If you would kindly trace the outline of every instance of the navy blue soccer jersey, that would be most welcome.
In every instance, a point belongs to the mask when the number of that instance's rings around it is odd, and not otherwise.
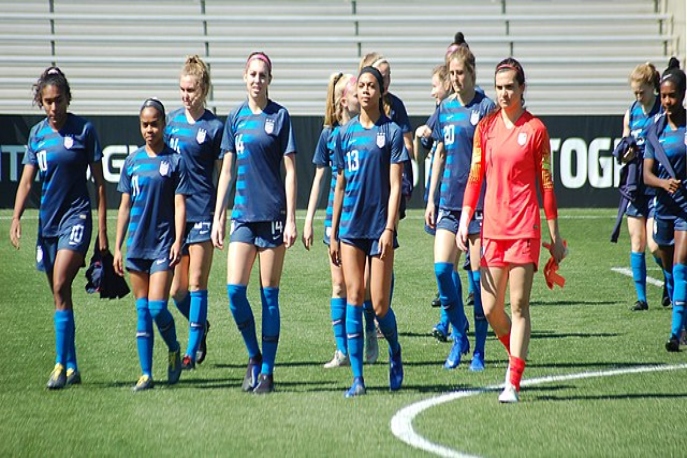
[[[332,128],[328,126],[324,127],[319,138],[312,161],[315,166],[322,167],[327,167],[331,169],[331,178],[325,217],[324,224],[325,230],[331,228],[332,222],[334,193],[336,185],[337,173],[336,159],[335,157],[336,141],[340,128],[338,125]]]
[[[428,201],[431,178],[434,161],[437,142],[431,137],[422,137],[420,140],[424,148],[430,150],[429,154],[430,156],[430,161],[427,173],[427,177],[423,199],[424,199],[425,205]],[[439,105],[437,105],[436,109],[426,122],[426,126],[432,131],[433,131],[438,120]],[[435,193],[435,204],[438,208],[439,202],[439,193]]]
[[[127,243],[127,259],[144,259],[153,260],[168,256],[175,239],[175,194],[187,195],[192,192],[184,171],[181,156],[167,146],[156,156],[149,156],[144,146],[140,148],[126,158],[120,177],[118,191],[131,195],[131,204]]]
[[[389,118],[400,127],[402,133],[404,134],[412,131],[412,128],[406,108],[402,100],[393,94],[389,93],[388,96],[390,100],[391,108]]]
[[[495,107],[494,102],[482,93],[476,91],[473,99],[465,107],[455,95],[443,100],[439,107],[438,121],[435,125],[433,135],[435,141],[444,143],[445,157],[444,169],[440,185],[440,198],[439,207],[446,210],[457,211],[462,209],[464,193],[470,170],[472,155],[474,131],[480,120]],[[482,208],[481,199],[477,209]]]
[[[681,180],[682,184],[675,193],[671,194],[662,189],[657,189],[656,196],[656,214],[665,219],[673,219],[675,215],[687,213],[687,192],[685,191],[684,184],[687,180],[687,153],[686,144],[687,140],[685,127],[680,127],[674,131],[667,122],[661,132],[657,132],[658,139],[676,175],[676,179]],[[670,178],[668,171],[661,165],[657,158],[653,147],[650,142],[646,142],[645,147],[645,158],[654,159],[657,164],[657,176],[661,179],[666,179]],[[657,128],[655,123],[653,129]]]
[[[662,112],[662,108],[660,102],[660,98],[656,97],[655,103],[649,113],[644,113],[641,103],[637,101],[633,102],[629,109],[629,122],[630,134],[635,140],[639,149],[638,154],[639,161],[643,160],[645,148],[645,137],[648,129],[658,114]],[[644,186],[643,180],[640,180],[639,186],[644,191],[640,193],[647,196],[654,196],[656,193],[656,189],[648,186]]]
[[[391,93],[387,93],[390,100],[391,109],[389,114],[389,118],[400,127],[402,134],[412,132],[412,128],[406,108],[401,99]],[[403,172],[402,191],[403,195],[410,196],[413,190],[413,173],[412,164],[409,159],[404,164]]]
[[[630,135],[635,139],[640,151],[640,157],[643,157],[646,132],[649,126],[653,123],[655,116],[661,112],[662,110],[659,97],[656,97],[654,105],[649,113],[645,113],[640,102],[636,101],[629,107],[629,121]]]
[[[337,166],[343,170],[346,181],[339,234],[340,239],[379,239],[386,227],[390,194],[390,164],[401,163],[409,160],[408,152],[404,147],[402,130],[385,115],[381,115],[373,127],[368,129],[362,126],[357,116],[339,130],[336,152]]]
[[[63,224],[91,218],[90,201],[87,186],[87,169],[91,163],[100,161],[102,157],[101,147],[94,128],[90,122],[69,112],[64,126],[57,132],[50,126],[47,118],[33,126],[30,133],[23,164],[29,164],[37,167],[42,184],[41,200],[39,215],[39,235],[45,237],[57,237]]]
[[[215,168],[215,162],[221,157],[221,143],[223,128],[223,124],[212,112],[205,110],[204,114],[193,123],[189,123],[184,108],[180,108],[168,114],[164,138],[166,143],[183,157],[185,171],[191,191],[186,200],[186,214],[188,222],[194,222],[211,221],[214,210],[216,195],[216,189],[213,179],[213,172]]]
[[[232,219],[243,222],[276,221],[284,218],[286,212],[285,191],[281,174],[281,163],[285,155],[297,153],[289,112],[285,108],[270,100],[262,112],[254,115],[246,101],[230,113],[225,124],[221,146],[222,154],[236,154],[236,189],[232,215]]]

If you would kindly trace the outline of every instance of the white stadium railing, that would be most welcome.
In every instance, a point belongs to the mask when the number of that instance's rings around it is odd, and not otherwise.
[[[213,85],[208,106],[224,113],[245,97],[241,75],[246,55],[253,50],[266,50],[273,60],[275,77],[269,94],[296,114],[321,114],[328,75],[335,71],[355,71],[361,55],[374,49],[383,52],[392,63],[392,91],[404,99],[410,114],[426,115],[433,105],[429,96],[429,72],[441,59],[456,30],[463,30],[478,61],[478,84],[491,92],[491,72],[496,62],[511,54],[522,62],[528,75],[528,106],[540,114],[602,113],[617,114],[625,110],[631,99],[626,77],[636,64],[651,60],[662,70],[671,54],[680,54],[672,18],[657,2],[647,0],[582,2],[554,0],[470,1],[430,0],[419,2],[304,0],[297,2],[260,1],[252,2],[201,0],[183,2],[146,0],[121,2],[58,0],[26,0],[14,3],[0,1],[0,61],[5,65],[0,80],[0,113],[37,113],[30,100],[30,87],[44,66],[61,65],[74,89],[73,111],[108,114],[135,112],[142,99],[153,94],[173,105],[177,104],[178,72],[186,54],[199,53],[212,67]]]

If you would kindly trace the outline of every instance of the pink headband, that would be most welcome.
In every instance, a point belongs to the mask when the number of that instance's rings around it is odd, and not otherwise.
[[[517,72],[515,73],[519,73],[520,71],[516,66],[509,64],[502,64],[496,68],[496,73],[497,73],[502,70],[512,70]]]
[[[349,80],[347,84],[345,86],[342,92],[342,98],[345,98],[347,93],[349,89],[350,88],[354,87],[357,81],[357,78],[354,76],[352,76]]]
[[[261,60],[262,61],[267,65],[269,73],[271,74],[272,66],[271,62],[268,56],[265,54],[261,52],[257,52],[251,55],[250,55],[246,63],[246,68],[247,68],[251,61],[255,59]]]
[[[459,49],[460,45],[454,43],[447,48],[446,54],[446,58],[447,58],[454,52],[458,49]]]

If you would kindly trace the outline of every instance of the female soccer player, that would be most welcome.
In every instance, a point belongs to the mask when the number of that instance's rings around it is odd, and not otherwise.
[[[140,130],[146,144],[126,158],[120,177],[118,189],[122,194],[118,213],[114,259],[115,272],[122,276],[125,269],[129,272],[136,303],[137,317],[136,341],[142,374],[133,388],[134,392],[153,388],[152,366],[154,337],[152,325],[154,321],[168,348],[168,384],[178,383],[181,371],[180,347],[177,338],[174,319],[167,306],[174,267],[180,260],[186,219],[185,212],[185,196],[192,192],[187,183],[181,156],[164,143],[165,109],[158,99],[146,99],[140,110]],[[126,262],[123,258],[122,247],[128,229]]]
[[[673,58],[660,80],[660,100],[664,112],[649,128],[646,136],[643,177],[646,184],[657,189],[655,215],[654,238],[659,246],[663,264],[667,270],[671,268],[674,282],[671,334],[665,348],[670,352],[679,352],[679,337],[685,325],[685,302],[687,298],[687,194],[684,189],[684,183],[687,178],[686,142],[687,136],[685,128],[686,112],[683,104],[685,96],[685,73],[679,69],[678,60]],[[653,172],[657,163],[657,173]]]
[[[71,100],[70,86],[63,72],[58,67],[48,67],[33,86],[33,102],[45,111],[46,117],[31,129],[24,161],[24,166],[16,196],[9,237],[14,247],[19,249],[21,236],[21,220],[31,188],[38,171],[42,185],[36,252],[37,269],[46,273],[55,304],[54,323],[56,342],[56,363],[47,383],[48,389],[60,389],[68,385],[82,383],[75,352],[75,328],[72,297],[72,283],[79,269],[84,266],[84,259],[89,247],[92,229],[92,219],[86,172],[89,168],[94,179],[98,201],[98,217],[99,249],[105,251],[108,247],[106,224],[106,199],[101,159],[102,153],[95,129],[90,122],[67,111]]]
[[[333,263],[342,266],[347,289],[346,328],[349,356],[353,374],[353,384],[345,394],[346,398],[366,394],[362,361],[363,339],[362,308],[365,295],[365,271],[368,264],[370,275],[370,295],[379,326],[389,344],[389,381],[392,392],[400,389],[403,379],[403,369],[395,315],[389,305],[390,299],[394,254],[397,245],[395,225],[397,221],[401,195],[402,164],[409,159],[404,145],[400,128],[383,114],[382,108],[384,85],[382,74],[375,67],[364,67],[358,75],[357,92],[362,112],[341,129],[337,145],[337,180],[332,221],[332,236],[330,254]]]
[[[446,65],[440,65],[433,68],[431,83],[432,88],[430,94],[435,101],[436,106],[435,110],[424,125],[418,127],[415,132],[415,142],[414,147],[417,154],[420,152],[420,145],[430,152],[425,162],[429,161],[428,168],[427,178],[425,186],[424,201],[426,206],[428,199],[435,154],[437,144],[431,136],[438,118],[438,108],[440,104],[451,92],[451,83],[448,77],[448,69]],[[450,325],[447,314],[442,308],[440,316],[440,321],[432,328],[432,335],[441,342],[446,342],[448,338]],[[425,232],[435,237],[435,228],[430,226],[425,223]],[[432,302],[432,307],[440,307],[439,293],[437,292],[436,298]],[[435,206],[439,206],[439,193],[434,193],[434,202]]]
[[[255,52],[248,57],[244,72],[248,99],[229,114],[225,125],[222,143],[223,164],[218,184],[218,194],[212,232],[213,244],[223,249],[224,230],[233,168],[236,163],[236,194],[233,207],[228,256],[227,288],[230,309],[247,348],[249,361],[242,389],[257,394],[271,393],[274,389],[273,372],[280,332],[279,287],[286,248],[292,247],[297,237],[295,218],[296,180],[295,156],[296,147],[288,111],[268,98],[268,87],[272,78],[272,62],[263,52]],[[248,281],[256,256],[260,262],[260,279],[262,307],[262,354],[257,341],[253,314],[246,295]],[[283,160],[286,173],[284,185],[281,181],[280,167]]]
[[[325,229],[324,242],[329,247],[331,238],[331,223],[334,193],[336,181],[336,160],[333,155],[336,141],[340,127],[345,125],[351,118],[359,112],[360,107],[357,99],[356,78],[352,74],[335,73],[330,76],[328,87],[324,124],[313,158],[316,168],[311,190],[303,232],[302,240],[305,247],[308,251],[313,244],[313,223],[325,170],[331,167],[332,175],[324,225]],[[348,365],[349,361],[346,341],[345,328],[346,297],[345,284],[340,266],[330,263],[330,268],[332,283],[332,296],[330,302],[332,325],[336,342],[336,348],[333,359],[324,365],[325,369]]]
[[[391,69],[389,61],[381,54],[373,52],[364,56],[359,65],[359,72],[366,66],[374,67],[382,74],[384,83],[383,104],[383,110],[386,116],[400,127],[403,134],[404,146],[408,152],[409,160],[403,163],[402,186],[402,197],[399,209],[399,220],[405,218],[407,202],[411,197],[414,185],[413,169],[411,160],[417,160],[412,139],[412,129],[405,105],[399,97],[389,92],[391,81]],[[372,315],[370,301],[366,298],[365,307],[366,333],[367,337]],[[391,293],[391,298],[393,298],[395,275],[392,274]],[[378,335],[384,335],[378,328]]]
[[[439,105],[438,121],[435,125],[433,136],[437,146],[425,218],[426,225],[436,228],[434,249],[435,269],[442,307],[453,327],[453,345],[444,365],[445,369],[455,369],[460,363],[462,354],[468,354],[467,322],[464,311],[460,283],[455,267],[461,257],[455,242],[472,155],[474,130],[478,122],[495,107],[493,101],[475,90],[476,73],[474,56],[467,46],[459,46],[448,58],[449,76],[455,93]],[[474,289],[478,291],[480,278],[478,261],[480,257],[480,237],[482,213],[482,203],[478,202],[468,230],[472,265],[468,275]],[[486,321],[479,296],[475,300],[475,348],[470,369],[474,371],[484,371],[484,353],[488,325]],[[434,201],[436,193],[440,193],[440,202],[437,210]]]
[[[375,68],[382,74],[384,83],[383,108],[384,114],[400,127],[402,131],[404,144],[410,158],[407,163],[404,164],[404,169],[402,187],[402,198],[399,216],[402,220],[405,216],[406,201],[410,198],[413,188],[413,175],[412,166],[410,159],[416,159],[416,154],[414,147],[412,138],[413,132],[406,108],[402,100],[398,97],[389,91],[391,80],[391,69],[389,61],[382,55],[373,51],[364,56],[360,63],[359,72],[366,66],[371,66]]]
[[[517,402],[531,331],[529,305],[533,277],[538,267],[541,241],[540,216],[537,194],[537,182],[542,197],[551,240],[550,251],[555,262],[561,262],[565,254],[565,247],[558,228],[557,207],[550,167],[550,149],[548,133],[543,123],[524,108],[525,76],[521,63],[512,58],[507,58],[498,64],[495,71],[495,85],[498,108],[479,123],[475,132],[472,160],[456,241],[461,250],[466,250],[470,231],[469,226],[476,209],[484,180],[486,184],[484,199],[484,217],[482,230],[481,285],[482,304],[489,323],[509,353],[509,367],[505,387],[499,398],[500,402]],[[504,311],[507,286],[509,290],[512,319]]]
[[[207,352],[206,338],[209,327],[207,323],[208,301],[208,279],[214,251],[211,239],[212,216],[215,208],[215,188],[213,182],[213,171],[220,168],[219,158],[223,124],[214,114],[204,107],[210,84],[209,69],[200,57],[195,55],[188,57],[182,69],[180,79],[180,90],[183,107],[169,113],[165,133],[165,142],[180,154],[183,159],[189,185],[193,189],[186,202],[186,225],[181,261],[176,265],[171,290],[171,294],[178,309],[190,321],[189,340],[182,362],[182,368],[189,370],[204,361]]]
[[[654,219],[654,203],[653,198],[656,192],[654,188],[648,186],[640,179],[637,184],[638,188],[635,201],[629,203],[625,211],[631,246],[630,263],[633,276],[637,299],[631,309],[635,311],[648,310],[646,291],[646,277],[647,273],[645,257],[645,250],[648,245],[657,263],[661,267],[661,262],[657,255],[658,245],[653,241],[652,231]],[[660,110],[661,106],[657,93],[659,88],[659,75],[654,66],[649,63],[637,65],[630,75],[630,86],[636,99],[625,113],[623,123],[623,137],[631,136],[635,139],[637,146],[631,157],[622,158],[623,162],[635,161],[641,164],[644,155],[646,130]],[[664,286],[664,298],[667,290]],[[668,297],[665,303],[669,305]]]

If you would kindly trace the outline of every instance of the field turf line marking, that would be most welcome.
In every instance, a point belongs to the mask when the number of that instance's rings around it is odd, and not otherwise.
[[[430,398],[407,406],[398,411],[392,418],[390,423],[391,431],[397,438],[414,448],[426,451],[442,457],[459,458],[477,458],[477,455],[470,455],[430,441],[415,432],[412,423],[415,417],[433,407],[459,399],[475,396],[487,392],[493,392],[502,389],[504,384],[500,384],[472,390],[461,390]],[[631,374],[670,371],[687,369],[687,364],[676,364],[678,365],[642,366],[602,371],[586,372],[553,376],[548,376],[523,380],[521,386],[535,386],[548,383]]]
[[[631,270],[627,268],[615,267],[614,267],[610,269],[617,273],[628,276],[628,277],[633,278],[633,274]],[[646,282],[651,284],[655,286],[662,287],[663,285],[663,281],[647,276],[646,278]]]

